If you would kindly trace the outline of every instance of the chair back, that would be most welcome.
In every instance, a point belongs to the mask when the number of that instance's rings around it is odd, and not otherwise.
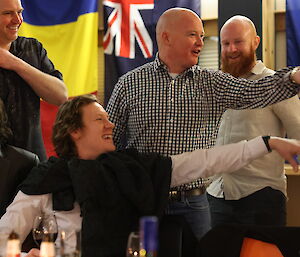
[[[276,245],[251,238],[245,237],[243,241],[242,248],[241,247],[240,257],[283,257],[283,256],[281,252]]]

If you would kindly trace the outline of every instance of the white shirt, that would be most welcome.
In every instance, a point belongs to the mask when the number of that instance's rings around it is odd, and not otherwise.
[[[47,214],[54,213],[52,207],[52,194],[34,195],[27,195],[20,191],[19,191],[14,200],[8,207],[5,214],[1,217],[0,222],[0,232],[3,228],[6,232],[9,228],[10,231],[14,229],[18,233],[20,237],[20,241],[23,242],[27,236],[32,230],[35,217],[41,215],[43,211],[43,213]],[[81,225],[80,208],[77,202],[76,204],[75,202],[74,207],[71,211],[56,211],[55,214],[58,227],[58,231],[75,231],[81,229]],[[76,241],[72,238],[66,238],[66,247],[74,247]],[[56,245],[59,246],[60,244],[60,237],[58,236],[56,241]]]
[[[291,98],[264,108],[249,110],[227,110],[222,117],[218,135],[216,145],[223,145],[238,142],[241,140],[248,140],[259,135],[267,135],[283,137],[288,133],[288,137],[299,139],[300,137],[299,129],[300,125],[300,102],[297,95]],[[281,191],[286,195],[286,177],[284,173],[284,161],[277,152],[274,152],[252,162],[248,165],[232,173],[222,174],[216,176],[207,190],[209,194],[215,197],[222,198],[225,196],[225,200],[237,200],[247,196],[263,188],[268,186]],[[242,77],[253,80],[275,73],[271,70],[266,68],[262,62],[258,61],[250,73]]]

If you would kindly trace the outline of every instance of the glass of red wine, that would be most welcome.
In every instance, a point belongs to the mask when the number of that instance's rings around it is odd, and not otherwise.
[[[47,234],[51,241],[55,242],[56,239],[58,234],[58,228],[55,215],[54,213],[45,213],[43,214],[35,217],[33,225],[33,231],[32,229],[33,238],[37,246],[40,247],[42,241],[45,235],[46,234]]]

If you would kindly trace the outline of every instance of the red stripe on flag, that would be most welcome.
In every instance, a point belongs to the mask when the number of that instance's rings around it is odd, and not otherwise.
[[[48,157],[53,155],[56,156],[53,145],[52,144],[52,129],[56,116],[57,110],[58,112],[58,107],[54,105],[48,103],[44,101],[41,101],[40,109],[41,115],[41,119],[42,133],[45,147],[46,151]]]
[[[119,3],[123,5],[136,4],[152,4],[155,2],[152,0],[109,0],[109,2]]]
[[[105,49],[106,49],[110,41],[111,35],[109,34],[107,38],[103,43],[104,50]],[[116,13],[112,19],[109,23],[108,26],[109,28],[112,27],[112,26],[116,19],[118,14],[118,12],[116,12]]]
[[[146,53],[147,57],[148,58],[152,57],[152,56],[147,46],[145,41],[142,36],[136,24],[137,23],[134,23],[134,27],[137,34]]]
[[[103,43],[103,47],[106,51],[106,49],[110,41],[111,35],[110,37],[110,33],[107,38]]]
[[[122,5],[122,13],[121,32],[121,41],[120,56],[122,56],[128,58],[130,55],[130,26],[129,28],[130,21],[129,23],[130,17],[130,12],[129,14],[130,9],[130,5]]]

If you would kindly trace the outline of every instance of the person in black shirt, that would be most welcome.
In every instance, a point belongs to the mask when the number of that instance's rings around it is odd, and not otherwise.
[[[39,160],[37,155],[23,149],[9,145],[7,144],[8,138],[12,135],[11,131],[7,125],[7,116],[5,112],[3,103],[0,98],[0,168],[0,217],[4,214],[7,206],[11,203],[15,196],[18,189],[18,185],[25,179],[32,168],[38,164]]]
[[[67,91],[65,85],[62,80],[62,75],[54,66],[47,56],[47,53],[40,42],[32,38],[18,37],[18,31],[23,21],[22,13],[23,9],[20,0],[0,0],[0,97],[4,103],[8,117],[10,127],[13,133],[13,137],[9,141],[10,144],[33,152],[37,154],[41,160],[45,160],[46,156],[42,136],[40,122],[40,98],[51,104],[59,105],[67,100]]]

